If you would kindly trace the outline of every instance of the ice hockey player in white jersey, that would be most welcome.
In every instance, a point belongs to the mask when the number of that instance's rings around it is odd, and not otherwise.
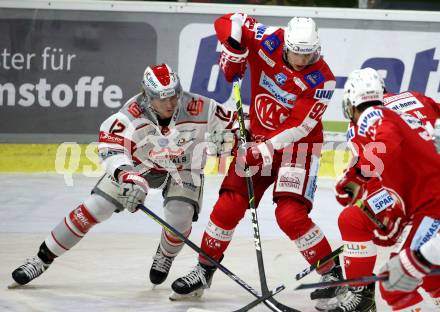
[[[202,96],[182,91],[178,75],[166,64],[146,67],[142,81],[142,92],[131,99],[116,113],[103,122],[100,128],[98,149],[100,158],[105,169],[105,173],[99,180],[89,196],[78,207],[74,209],[57,225],[53,229],[41,245],[37,254],[11,273],[16,286],[26,284],[43,273],[51,265],[53,261],[77,244],[93,226],[108,219],[113,213],[125,210],[136,212],[138,204],[143,203],[150,188],[163,188],[165,220],[176,229],[187,236],[191,233],[192,222],[197,220],[202,205],[204,152],[209,142],[205,142],[206,133],[221,132],[231,128],[236,117],[235,112],[228,109],[212,100]],[[160,284],[165,281],[174,259],[183,247],[183,241],[162,229],[160,241],[150,272],[150,281],[154,284]],[[231,146],[230,141],[224,144]]]

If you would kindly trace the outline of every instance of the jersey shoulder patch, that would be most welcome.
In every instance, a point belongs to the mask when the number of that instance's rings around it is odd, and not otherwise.
[[[370,127],[383,118],[383,113],[381,109],[373,108],[375,107],[370,107],[363,112],[358,121],[358,134],[365,137]]]
[[[208,119],[209,112],[210,100],[205,97],[200,95],[187,92],[184,92],[180,100],[180,107],[178,115],[176,120],[176,124],[185,123],[206,123]]]
[[[273,54],[273,52],[277,50],[277,49],[281,44],[281,39],[276,35],[278,34],[274,33],[262,40],[261,44],[263,48],[267,53],[272,54]]]
[[[304,79],[311,88],[313,88],[317,86],[322,83],[325,79],[325,78],[321,71],[320,70],[316,70],[304,75]]]

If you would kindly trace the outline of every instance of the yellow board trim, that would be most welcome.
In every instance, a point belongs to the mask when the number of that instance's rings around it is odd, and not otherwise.
[[[0,172],[5,173],[9,173],[18,172],[23,173],[56,172],[61,174],[70,173],[81,173],[86,175],[98,177],[104,172],[99,163],[97,148],[97,143],[85,144],[81,144],[66,142],[61,144],[0,144]],[[329,177],[333,178],[339,176],[347,165],[350,158],[350,152],[347,150],[323,150],[321,158],[319,174],[320,177]],[[217,175],[219,170],[219,160],[215,157],[209,156],[205,168],[205,174],[210,175]],[[227,161],[228,165],[231,159],[230,157]]]

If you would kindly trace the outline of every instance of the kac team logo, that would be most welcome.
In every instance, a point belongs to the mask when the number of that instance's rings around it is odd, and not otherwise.
[[[289,115],[289,110],[278,102],[275,98],[269,95],[265,94],[258,94],[255,99],[255,108],[257,117],[261,124],[266,128],[270,130],[274,130],[280,126],[285,120]]]

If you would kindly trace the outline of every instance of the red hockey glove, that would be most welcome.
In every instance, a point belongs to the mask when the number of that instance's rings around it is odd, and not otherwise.
[[[119,198],[124,207],[130,212],[134,212],[137,211],[137,204],[143,204],[144,201],[148,192],[148,182],[137,172],[133,171],[127,172],[122,170],[118,179],[120,183]]]
[[[247,49],[236,49],[231,46],[229,42],[222,43],[222,49],[219,61],[219,64],[223,72],[225,77],[228,82],[232,82],[234,77],[237,76],[240,78],[243,78],[246,67],[246,63],[249,50]]]
[[[258,144],[254,144],[245,150],[244,152],[239,149],[237,157],[237,162],[244,167],[245,163],[248,166],[268,166],[272,164],[274,150],[272,145],[269,140]]]
[[[361,193],[360,191],[362,186],[368,180],[357,173],[354,167],[345,170],[343,174],[337,181],[335,187],[335,195],[336,199],[341,205],[345,207],[350,205],[357,200]]]
[[[376,245],[383,246],[391,246],[395,244],[400,236],[404,228],[408,223],[404,213],[404,205],[399,196],[392,191],[383,187],[380,182],[380,181],[376,180],[366,184],[366,189],[361,199],[356,202],[356,205],[363,209],[368,216],[369,213],[371,221],[377,220],[385,226],[384,228],[377,227],[373,232],[375,236],[373,240]]]

